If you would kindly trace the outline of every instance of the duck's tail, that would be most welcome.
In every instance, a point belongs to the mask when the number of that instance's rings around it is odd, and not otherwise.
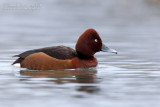
[[[25,59],[21,58],[18,58],[17,60],[12,63],[12,65],[17,64],[15,63],[20,63]]]

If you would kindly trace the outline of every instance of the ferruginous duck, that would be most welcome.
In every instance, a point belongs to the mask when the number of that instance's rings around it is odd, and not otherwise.
[[[107,47],[103,44],[101,39],[98,33],[93,29],[87,29],[79,38],[75,47],[76,50],[73,49],[69,47],[63,46],[56,46],[43,48],[31,50],[24,52],[18,55],[13,56],[16,57],[20,57],[12,64],[20,63],[20,65],[21,67],[33,70],[48,70],[67,69],[86,68],[93,67],[97,66],[98,63],[96,58],[94,56],[95,53],[100,51],[113,53],[117,54],[117,51],[114,50]]]

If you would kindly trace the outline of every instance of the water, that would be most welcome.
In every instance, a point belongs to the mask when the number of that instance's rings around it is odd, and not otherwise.
[[[160,4],[159,0],[111,0],[63,0],[44,0],[46,1],[38,0],[32,1],[20,0],[10,2],[10,0],[0,0],[0,22],[1,26],[0,33],[1,36],[0,41],[0,101],[0,107],[26,107],[34,105],[34,106],[45,107],[55,106],[60,107],[66,106],[71,107],[86,107],[90,106],[95,107],[108,107],[106,106],[115,107],[151,107],[149,106],[159,107],[160,103],[160,69],[159,62],[160,48],[159,50],[160,41],[160,19]],[[80,34],[88,28],[93,28],[97,30],[103,41],[107,46],[111,47],[120,53],[117,55],[100,52],[96,54],[99,64],[96,68],[76,70],[43,71],[29,71],[16,67],[10,65],[16,59],[11,56],[27,50],[49,46],[64,45],[74,48],[76,42]]]

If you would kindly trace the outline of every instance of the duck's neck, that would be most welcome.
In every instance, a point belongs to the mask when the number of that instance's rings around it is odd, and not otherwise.
[[[90,59],[95,57],[93,56],[88,56],[84,55],[79,52],[77,52],[78,58],[83,60],[84,59]]]

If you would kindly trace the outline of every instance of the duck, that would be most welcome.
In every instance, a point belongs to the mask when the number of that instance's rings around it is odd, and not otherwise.
[[[101,39],[99,35],[95,29],[91,28],[89,29],[88,29],[81,34],[75,46],[75,50],[69,47],[61,45],[62,46],[54,46],[36,49],[30,50],[24,52],[14,56],[15,57],[19,57],[11,64],[13,65],[19,63],[21,68],[26,68],[30,70],[49,70],[68,69],[72,69],[85,68],[96,67],[98,63],[96,58],[94,57],[95,53],[102,51],[105,52],[113,53],[117,54],[117,51],[113,49],[109,48],[104,44],[103,44]]]

